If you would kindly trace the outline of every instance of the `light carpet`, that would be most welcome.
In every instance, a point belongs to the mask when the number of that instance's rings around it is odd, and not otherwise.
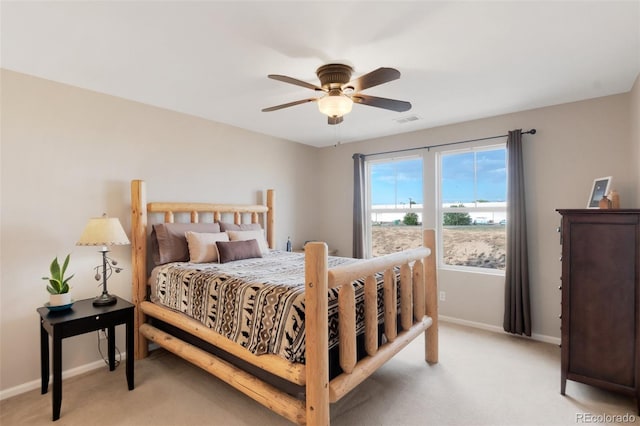
[[[571,381],[567,383],[567,396],[560,395],[560,350],[556,345],[440,322],[440,363],[431,365],[424,362],[424,340],[419,338],[338,403],[331,405],[331,421],[334,426],[371,425],[407,426],[421,425],[573,425],[625,418],[640,425],[634,399]],[[127,391],[124,363],[111,373],[106,367],[64,381],[61,417],[56,425],[230,425],[286,425],[290,423],[212,376],[163,350],[156,350],[150,357],[135,363],[135,390]],[[2,426],[51,424],[51,393],[42,396],[38,389],[0,402],[0,422]]]

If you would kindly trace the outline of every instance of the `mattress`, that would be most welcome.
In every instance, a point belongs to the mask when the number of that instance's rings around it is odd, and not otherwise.
[[[305,363],[305,341],[304,254],[279,251],[272,251],[261,258],[239,260],[223,264],[211,263],[204,264],[172,263],[155,267],[151,279],[151,301],[182,313],[200,322],[216,332],[241,345],[256,355],[271,353],[293,362]],[[329,350],[338,345],[338,291],[331,288],[328,292],[329,322]],[[362,333],[364,328],[363,291],[363,281],[354,282],[356,292],[356,311],[357,333]],[[381,273],[378,277],[378,321],[383,323],[382,278]],[[337,257],[328,257],[329,268],[359,260]]]

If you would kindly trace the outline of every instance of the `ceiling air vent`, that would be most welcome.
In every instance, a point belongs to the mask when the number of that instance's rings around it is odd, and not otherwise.
[[[410,122],[419,120],[419,117],[418,117],[414,115],[410,115],[412,116],[403,117],[395,120],[397,123],[402,124]]]

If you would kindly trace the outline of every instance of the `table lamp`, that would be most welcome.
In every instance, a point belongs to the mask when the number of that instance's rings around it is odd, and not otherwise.
[[[114,266],[118,263],[106,255],[109,251],[107,246],[116,245],[123,245],[130,244],[129,240],[120,223],[119,219],[108,217],[104,213],[102,217],[94,218],[90,218],[79,240],[75,245],[84,246],[103,246],[99,251],[102,253],[102,264],[95,267],[96,273],[95,278],[99,281],[102,277],[103,285],[102,294],[94,299],[93,306],[103,306],[115,304],[117,300],[116,296],[109,294],[107,290],[107,280],[113,272],[119,273],[122,269]]]

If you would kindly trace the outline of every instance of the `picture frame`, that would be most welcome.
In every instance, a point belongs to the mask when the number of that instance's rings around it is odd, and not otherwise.
[[[608,194],[610,190],[612,178],[610,175],[605,177],[601,177],[594,179],[587,205],[587,209],[599,209],[599,202],[602,198],[604,196]]]

